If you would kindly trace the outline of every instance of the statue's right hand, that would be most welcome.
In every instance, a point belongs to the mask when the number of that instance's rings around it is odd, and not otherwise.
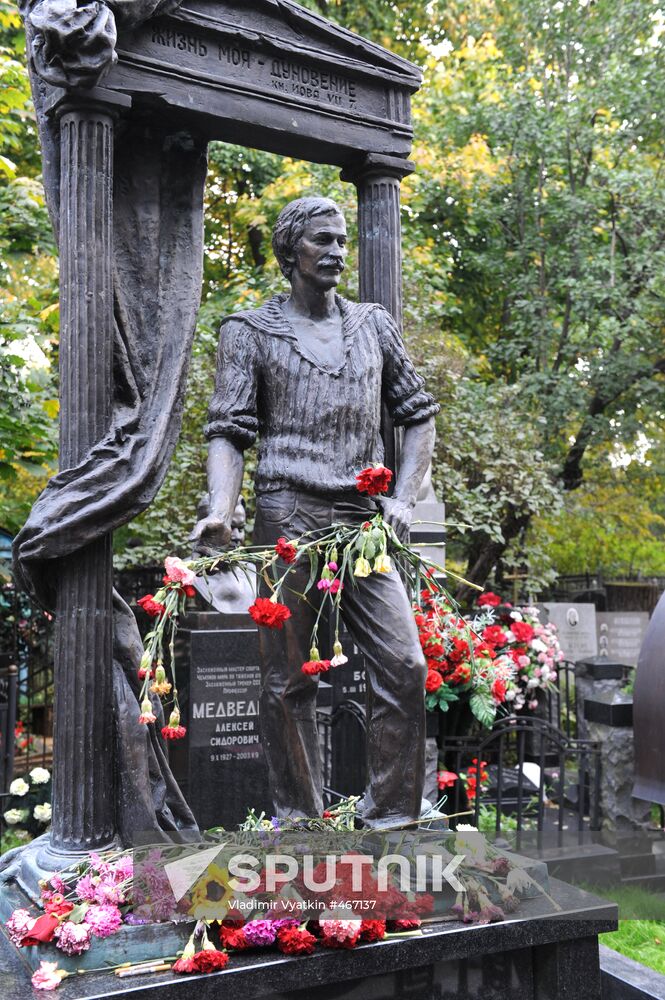
[[[218,514],[213,513],[197,522],[189,538],[195,552],[205,556],[215,555],[224,549],[231,540],[232,529],[229,520]]]

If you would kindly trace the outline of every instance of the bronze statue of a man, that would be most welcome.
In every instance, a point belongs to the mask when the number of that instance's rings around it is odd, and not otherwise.
[[[283,209],[273,231],[273,249],[292,292],[274,297],[257,310],[235,314],[222,322],[216,382],[207,428],[210,514],[198,523],[193,534],[202,549],[219,549],[229,541],[231,519],[242,483],[243,451],[259,438],[256,480],[257,510],[253,543],[268,545],[335,522],[362,523],[376,512],[375,502],[357,493],[355,476],[363,467],[382,462],[381,409],[384,400],[395,424],[405,428],[400,469],[393,496],[378,499],[384,517],[402,537],[408,532],[413,505],[432,455],[436,402],[426,391],[405,350],[399,330],[389,313],[380,305],[347,301],[335,293],[347,253],[346,224],[340,209],[329,198],[312,197],[295,200]],[[359,815],[370,828],[410,823],[421,814],[425,748],[424,661],[408,596],[397,571],[360,578],[346,587],[341,607],[346,627],[365,657],[370,699],[368,726],[368,785]],[[282,631],[260,628],[261,683],[260,721],[276,815],[320,816],[322,808],[322,774],[315,711],[318,678],[304,675],[300,667],[309,657],[310,636],[316,613],[316,599],[281,594],[293,613]],[[310,570],[295,565],[291,589],[303,593]]]

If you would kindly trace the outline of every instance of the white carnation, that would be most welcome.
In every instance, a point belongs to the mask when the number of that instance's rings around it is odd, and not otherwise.
[[[40,767],[35,767],[30,772],[30,778],[34,784],[47,784],[51,777],[50,773],[47,769]]]
[[[33,817],[38,821],[45,824],[51,820],[52,808],[50,803],[46,802],[46,803],[35,805],[33,812]]]
[[[29,784],[22,778],[17,778],[10,784],[9,789],[10,794],[18,796],[24,796],[30,789]]]
[[[523,891],[528,888],[532,883],[531,877],[522,870],[518,868],[513,868],[508,874],[506,880],[506,887],[512,892],[518,892]]]
[[[15,825],[20,823],[28,816],[28,810],[11,809],[4,812],[4,818],[8,825]]]

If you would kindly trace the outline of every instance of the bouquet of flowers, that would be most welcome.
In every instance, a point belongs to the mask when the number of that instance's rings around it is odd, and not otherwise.
[[[141,711],[139,722],[149,725],[157,721],[150,694],[173,699],[168,724],[162,728],[163,738],[172,740],[184,737],[185,729],[181,724],[174,670],[174,646],[178,617],[184,610],[187,597],[194,595],[193,581],[196,575],[204,575],[223,566],[253,564],[271,596],[258,596],[248,610],[255,622],[262,627],[282,629],[292,612],[280,599],[284,587],[289,587],[289,578],[295,563],[308,565],[309,575],[302,599],[314,588],[322,596],[312,633],[309,659],[302,664],[302,672],[311,675],[320,674],[347,662],[339,636],[340,607],[344,599],[344,589],[370,574],[394,572],[393,558],[397,558],[415,593],[420,590],[424,577],[427,581],[427,592],[440,597],[453,609],[452,599],[434,574],[442,570],[399,539],[390,525],[378,513],[359,526],[340,524],[308,532],[295,539],[279,538],[273,549],[247,546],[187,562],[171,556],[165,560],[166,575],[159,590],[140,599],[138,603],[147,614],[155,618],[155,625],[145,638],[139,676],[143,683],[140,698]],[[382,465],[362,470],[356,478],[358,491],[375,497],[387,491],[393,474]],[[329,656],[321,655],[318,643],[319,622],[326,607],[330,611],[335,628],[333,647]]]
[[[420,603],[414,606],[415,618],[428,669],[425,685],[427,709],[447,711],[450,704],[464,699],[468,700],[473,715],[484,727],[490,727],[495,719],[498,707],[503,703],[516,672],[515,661],[502,650],[498,651],[487,632],[493,619],[491,613],[484,613],[470,622],[461,617],[445,596],[432,588],[428,577],[427,588],[421,592]]]
[[[496,621],[486,626],[482,632],[482,639],[496,650],[498,655],[510,658],[516,669],[509,682],[503,699],[512,710],[518,711],[526,707],[532,711],[538,707],[537,690],[551,690],[557,679],[557,666],[565,658],[556,634],[556,626],[551,623],[541,623],[539,609],[530,606],[517,608],[502,603],[501,598],[491,593],[481,595],[478,602],[482,608],[495,607]],[[487,598],[491,598],[493,603],[488,603]]]

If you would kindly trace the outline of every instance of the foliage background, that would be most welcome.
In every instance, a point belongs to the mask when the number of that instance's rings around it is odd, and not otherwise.
[[[448,557],[480,584],[518,570],[538,589],[559,574],[603,570],[613,575],[664,574],[664,417],[665,134],[664,14],[657,0],[366,0],[310,0],[306,5],[423,65],[426,82],[414,102],[416,174],[403,182],[405,337],[441,406],[433,479],[451,520],[473,524],[473,530],[451,536]],[[13,5],[0,0],[0,374],[4,405],[0,419],[0,526],[15,532],[57,460],[57,263],[39,178],[39,153],[29,97],[22,30]],[[182,435],[171,470],[153,508],[115,536],[118,566],[158,561],[169,551],[185,552],[198,500],[205,490],[205,449],[200,435],[212,386],[217,330],[222,315],[253,304],[284,285],[269,250],[271,225],[285,201],[305,193],[324,192],[337,199],[353,219],[356,193],[331,169],[215,142],[210,149],[204,286]],[[350,261],[347,293],[353,296],[354,261]],[[245,489],[251,496],[251,455]]]

